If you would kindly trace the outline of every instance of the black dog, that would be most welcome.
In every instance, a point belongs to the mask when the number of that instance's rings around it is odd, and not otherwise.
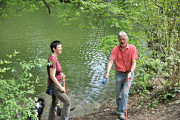
[[[39,120],[41,119],[41,116],[43,112],[43,110],[45,106],[45,100],[42,98],[38,98],[38,99],[35,103],[35,107],[31,109],[34,111],[37,111],[38,113],[37,117],[38,117]],[[15,118],[15,119],[19,119],[21,115],[22,117],[23,115],[23,113],[20,113],[16,115]],[[32,120],[31,116],[26,119],[28,120]]]
[[[40,119],[39,120],[41,119],[41,116],[43,112],[43,110],[45,106],[45,100],[42,98],[38,98],[37,102],[35,104],[35,110],[37,110],[38,114],[38,116],[36,116]]]

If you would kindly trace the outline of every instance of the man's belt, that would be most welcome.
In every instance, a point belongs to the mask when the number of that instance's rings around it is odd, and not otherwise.
[[[125,71],[127,72],[118,71],[124,74],[127,74],[132,71]]]

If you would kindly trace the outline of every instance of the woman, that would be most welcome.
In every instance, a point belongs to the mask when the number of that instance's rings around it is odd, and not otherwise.
[[[49,114],[48,120],[55,120],[56,118],[56,109],[59,100],[64,103],[61,114],[60,120],[65,120],[68,116],[70,112],[70,105],[71,103],[69,98],[65,92],[64,87],[61,86],[62,81],[62,77],[65,76],[61,71],[61,67],[58,61],[58,60],[57,56],[62,53],[62,46],[60,41],[53,41],[50,46],[51,50],[52,50],[52,54],[50,56],[48,60],[48,62],[51,62],[52,64],[47,66],[48,78],[48,82],[49,86],[51,86],[53,90],[52,91],[52,101],[50,109]]]

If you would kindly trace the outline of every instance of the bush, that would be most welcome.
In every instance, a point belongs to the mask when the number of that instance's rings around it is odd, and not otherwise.
[[[38,119],[37,116],[37,111],[32,110],[35,106],[34,100],[30,97],[28,96],[35,93],[35,89],[33,85],[33,83],[35,83],[39,81],[38,76],[36,80],[37,81],[32,81],[29,79],[33,76],[30,72],[31,70],[37,66],[41,66],[46,64],[45,60],[41,59],[38,59],[34,61],[25,61],[18,59],[14,59],[18,52],[15,51],[12,55],[7,55],[8,59],[6,60],[0,60],[1,67],[0,70],[0,118],[2,120],[9,120],[16,119],[17,115],[21,115],[19,116],[20,118],[18,119],[26,119],[30,117],[35,120]]]

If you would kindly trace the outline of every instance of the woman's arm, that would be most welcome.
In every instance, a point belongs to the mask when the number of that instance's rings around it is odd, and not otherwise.
[[[62,85],[58,83],[60,82],[58,82],[55,76],[56,70],[56,68],[50,68],[50,77],[54,83],[60,90],[60,91],[64,91],[64,87],[60,86]]]

